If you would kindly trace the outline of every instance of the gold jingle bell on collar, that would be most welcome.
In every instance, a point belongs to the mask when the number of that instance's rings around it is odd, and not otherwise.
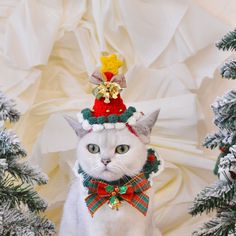
[[[109,207],[114,210],[115,208],[115,210],[119,210],[119,209],[122,204],[120,200],[119,200],[116,196],[112,202],[110,198],[110,201],[108,203]]]

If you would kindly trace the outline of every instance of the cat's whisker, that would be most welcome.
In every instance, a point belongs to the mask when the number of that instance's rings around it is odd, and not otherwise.
[[[130,180],[127,176],[127,173],[129,173],[130,177],[135,176],[137,173],[130,170],[124,166],[122,165],[118,166],[112,166],[115,168],[122,171],[124,173],[122,173],[123,175],[123,179],[128,182]]]
[[[90,179],[92,177],[90,175],[85,172],[85,174],[83,176],[83,181],[86,181]],[[89,171],[92,173],[99,169],[100,168],[102,168],[98,165],[96,165]]]
[[[121,164],[120,166],[116,165],[112,167],[122,173],[122,175],[126,175],[127,173],[126,169],[124,168],[122,168]]]
[[[130,175],[131,177],[136,175],[138,173],[135,171],[131,170],[125,166],[120,162],[119,161],[119,166],[116,166],[121,169],[124,173],[125,174],[129,173],[129,177]]]
[[[114,165],[113,166],[109,168],[112,170],[112,169],[116,170],[124,172],[121,174],[125,174],[125,172],[120,166]]]

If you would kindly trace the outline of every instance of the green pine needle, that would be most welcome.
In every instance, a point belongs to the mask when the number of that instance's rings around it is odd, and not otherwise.
[[[0,235],[5,236],[40,236],[53,235],[55,226],[50,221],[45,218],[40,216],[40,213],[47,208],[47,204],[39,195],[33,187],[34,183],[41,184],[47,184],[47,176],[41,172],[39,168],[34,167],[20,159],[26,156],[26,152],[21,146],[19,139],[13,131],[5,129],[4,126],[0,128]],[[19,112],[14,108],[15,104],[13,100],[8,100],[0,91],[0,121],[8,120],[11,122],[16,122],[20,116]]]
[[[221,97],[218,97],[215,102],[211,106],[215,115],[214,122],[217,127],[223,132],[227,131],[228,132],[235,132],[236,130],[236,90],[231,90]]]
[[[205,223],[199,231],[195,231],[193,234],[193,236],[224,236],[235,235],[236,233],[235,227],[236,223],[236,214],[235,210],[231,210],[230,208],[226,211],[218,213],[216,217]]]
[[[13,161],[8,164],[8,168],[7,171],[12,174],[15,178],[17,178],[23,182],[23,183],[34,184],[34,182],[35,182],[40,185],[45,184],[49,181],[48,180],[47,176],[43,173],[41,171],[39,168],[30,166],[28,163],[29,162],[19,163],[15,161]]]
[[[19,208],[23,205],[22,204],[27,206],[32,212],[37,212],[44,211],[47,207],[47,206],[46,202],[42,200],[38,194],[33,188],[32,186],[24,184],[18,184],[18,185],[15,183],[15,179],[12,177],[6,177],[6,178],[0,181],[0,202],[9,202],[10,200],[11,206],[11,207],[15,207]]]
[[[223,152],[225,153],[221,152],[218,157],[216,162],[215,165],[213,172],[215,175],[218,175],[219,168],[220,160],[226,156],[229,152]]]
[[[223,78],[232,79],[236,79],[236,59],[234,59],[232,60],[226,61],[222,66],[220,70],[221,75]]]
[[[52,235],[54,232],[55,227],[53,223],[43,217],[41,217],[34,213],[26,210],[21,211],[15,208],[13,208],[12,209],[10,201],[5,203],[0,203],[0,213],[2,217],[1,220],[1,226],[0,228],[1,232],[0,232],[2,236],[8,236],[12,235],[17,236],[17,235],[32,236],[37,236]]]
[[[17,157],[25,157],[26,155],[25,149],[21,148],[19,140],[15,133],[11,130],[4,129],[0,129],[0,160],[1,158],[5,158],[9,159],[9,158],[13,159]]]
[[[205,139],[203,143],[203,147],[204,146],[207,148],[213,149],[217,147],[217,146],[221,146],[222,145],[222,141],[224,138],[224,134],[220,132],[213,134],[209,134]]]
[[[211,211],[216,210],[217,214],[215,218],[207,222],[197,231],[192,234],[195,236],[236,236],[236,180],[232,183],[220,180],[208,188],[207,187],[200,192],[195,199],[192,206],[189,211],[191,215],[195,216],[204,212],[208,213]],[[235,168],[236,148],[236,90],[231,90],[221,97],[218,97],[212,105],[212,108],[215,116],[214,121],[219,130],[217,133],[208,135],[202,144],[207,148],[213,149],[218,147],[222,150],[218,158],[215,166],[214,173],[218,174],[219,165],[222,173],[230,171],[233,173]],[[235,51],[236,49],[236,29],[235,29],[224,36],[216,45],[219,49]],[[227,61],[222,65],[220,73],[223,78],[236,80],[236,58]]]
[[[189,213],[194,216],[195,215],[203,213],[204,211],[209,212],[220,207],[224,206],[229,203],[233,198],[236,191],[236,183],[234,184],[229,183],[225,181],[218,181],[209,187],[207,187],[200,192],[194,200],[193,205],[190,209]]]
[[[9,99],[0,91],[0,121],[3,120],[10,120],[10,122],[14,122],[18,121],[20,117],[20,113],[15,109],[15,103],[14,101]]]
[[[217,48],[221,49],[225,51],[226,50],[236,50],[236,29],[232,31],[231,31],[224,36],[220,41],[216,43]]]

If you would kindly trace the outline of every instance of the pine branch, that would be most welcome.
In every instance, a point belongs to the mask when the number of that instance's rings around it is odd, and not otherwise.
[[[231,146],[235,144],[236,144],[236,131],[229,132],[225,130],[223,131],[220,130],[219,132],[212,134],[208,134],[203,142],[203,146],[204,146],[207,148],[213,149],[217,147],[226,149]]]
[[[205,139],[203,143],[203,147],[204,146],[207,148],[213,149],[217,147],[217,146],[221,146],[222,145],[222,141],[224,138],[224,134],[222,132],[218,132],[218,133],[213,134],[209,134],[206,138],[205,136]]]
[[[0,178],[1,180],[4,176],[5,172],[8,167],[6,160],[7,159],[0,159]]]
[[[215,125],[219,127],[221,130],[225,130],[229,132],[233,132],[236,131],[236,90],[231,90],[223,96],[222,97],[218,97],[211,107],[212,107],[214,114],[215,112],[215,117],[214,121]]]
[[[221,49],[225,51],[226,50],[236,50],[236,29],[232,31],[231,31],[224,36],[220,41],[216,43],[216,47],[219,49]]]
[[[31,222],[32,222],[31,225],[33,227],[35,235],[39,235],[41,236],[46,235],[50,235],[55,232],[55,227],[53,223],[52,225],[52,222],[44,218],[38,217],[40,216],[35,216]]]
[[[235,229],[236,219],[236,212],[233,210],[229,209],[225,209],[225,211],[223,211],[217,214],[217,216],[203,225],[203,227],[198,231],[196,231],[192,234],[195,236],[229,236],[230,234],[235,235],[236,231]]]
[[[27,206],[32,212],[36,212],[43,211],[47,208],[47,204],[46,203],[30,185],[18,184],[20,185],[15,185],[15,179],[10,177],[8,177],[1,181],[0,182],[0,202],[6,202],[10,201],[11,203],[11,207],[18,207],[18,208],[23,204]]]
[[[224,158],[227,154],[229,152],[224,153],[226,152],[221,152],[217,158],[217,160],[214,167],[213,173],[216,175],[218,175],[219,167],[220,162],[222,158]]]
[[[42,184],[47,184],[47,176],[41,172],[39,168],[33,167],[26,162],[22,162],[18,159],[26,156],[26,152],[21,146],[18,138],[13,131],[2,128],[3,121],[9,120],[11,122],[17,122],[21,114],[15,109],[15,105],[14,101],[7,99],[5,95],[0,92],[0,125],[1,123],[0,132],[0,236],[40,236],[51,235],[54,231],[54,225],[48,220],[38,215],[41,211],[44,211],[47,207],[46,203],[33,188],[33,183]]]
[[[216,217],[205,223],[201,229],[193,233],[194,236],[231,236],[236,235],[236,180],[235,182],[236,153],[236,90],[231,90],[222,97],[218,97],[212,105],[212,108],[215,115],[214,121],[215,125],[219,128],[219,132],[214,134],[208,135],[204,140],[203,145],[208,148],[212,149],[219,147],[221,151],[216,164],[214,172],[218,174],[218,178],[221,179],[211,186],[204,189],[198,194],[194,201],[193,205],[190,209],[190,214],[194,215],[201,214],[206,211],[206,213],[214,210],[218,211]],[[236,51],[236,28],[234,30],[226,34],[216,45],[219,49]],[[236,58],[225,62],[221,69],[221,74],[223,78],[232,79],[236,79]]]
[[[5,120],[9,119],[11,121],[9,122],[14,122],[18,121],[20,117],[20,113],[13,107],[15,107],[15,103],[14,101],[9,99],[1,92],[0,93],[0,121],[2,120],[6,121]]]
[[[34,180],[37,184],[41,185],[42,184],[46,184],[48,180],[48,178],[46,174],[42,173],[40,169],[39,168],[30,166],[27,162],[21,163],[19,163],[14,160],[10,162],[9,161],[7,171],[12,174],[15,178],[19,178],[23,183],[34,184]]]
[[[16,157],[25,157],[26,155],[26,154],[25,150],[21,148],[19,140],[15,133],[12,130],[0,129],[0,158],[12,158],[12,159]]]
[[[190,209],[189,213],[194,216],[195,215],[203,213],[204,211],[209,212],[215,209],[223,206],[227,204],[233,199],[234,195],[236,192],[236,182],[235,184],[231,184],[225,181],[218,181],[209,187],[207,187],[200,192],[194,200],[193,205]]]
[[[223,78],[232,79],[236,79],[236,59],[234,59],[232,60],[227,61],[221,66],[220,71],[221,75]]]
[[[32,212],[31,212],[24,210],[20,211],[20,210],[15,208],[11,208],[9,202],[2,204],[1,202],[0,207],[0,216],[2,220],[1,219],[0,231],[0,235],[5,236],[13,235],[16,236],[36,236],[51,235],[54,233],[55,227],[53,223],[46,219],[39,216],[38,216]]]
[[[232,132],[228,132],[223,136],[225,136],[223,140],[222,139],[222,143],[226,146],[231,146],[236,144],[236,131],[230,131]]]

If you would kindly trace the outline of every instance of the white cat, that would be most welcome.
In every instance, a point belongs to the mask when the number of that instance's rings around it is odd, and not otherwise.
[[[151,130],[157,119],[159,111],[155,111],[149,115],[142,118],[132,127],[133,133],[126,127],[120,130],[114,129],[106,129],[99,132],[91,132],[85,131],[77,120],[70,117],[65,117],[75,131],[79,139],[77,151],[78,164],[86,175],[78,175],[71,187],[68,197],[64,206],[64,211],[60,228],[59,236],[121,236],[155,236],[159,235],[158,230],[152,226],[152,201],[153,189],[151,188],[144,192],[149,196],[149,204],[146,217],[142,214],[134,207],[126,201],[122,201],[122,204],[117,211],[110,208],[107,203],[101,206],[92,217],[84,200],[88,195],[88,189],[82,184],[87,175],[96,179],[100,179],[108,182],[118,180],[126,176],[135,176],[141,171],[147,159],[147,150],[145,144],[149,143],[149,138]]]

